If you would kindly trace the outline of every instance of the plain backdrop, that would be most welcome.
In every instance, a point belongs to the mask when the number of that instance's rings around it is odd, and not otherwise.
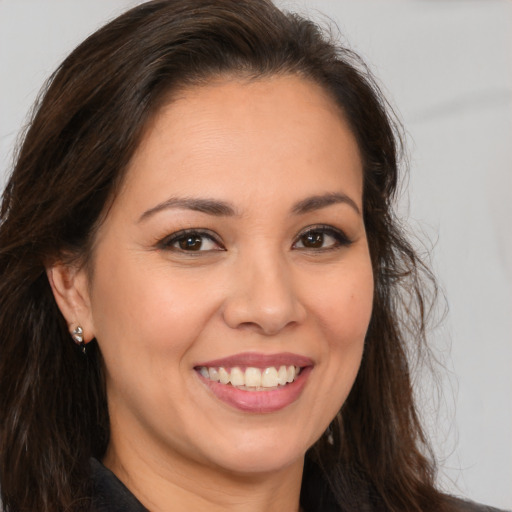
[[[398,211],[407,216],[414,230],[431,250],[431,262],[439,278],[449,309],[446,320],[431,333],[435,353],[444,366],[436,381],[424,376],[419,381],[421,408],[440,462],[440,483],[447,491],[495,506],[512,508],[512,233],[512,2],[508,0],[281,0],[280,5],[303,12],[327,25],[326,15],[336,22],[344,40],[365,58],[405,125],[410,159],[408,190],[402,196]],[[45,78],[80,41],[114,15],[140,2],[125,0],[0,0],[0,180],[4,180],[11,166],[12,151],[18,133]],[[439,395],[436,382],[443,387]]]

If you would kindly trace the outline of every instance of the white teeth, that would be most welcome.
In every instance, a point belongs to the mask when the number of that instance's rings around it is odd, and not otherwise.
[[[228,384],[230,380],[230,376],[226,370],[224,368],[220,367],[219,370],[219,379],[220,383],[224,384]]]
[[[262,371],[258,368],[248,367],[245,371],[245,386],[250,387],[260,387],[262,380]]]
[[[264,369],[253,367],[247,367],[245,371],[238,367],[233,367],[229,371],[222,367],[217,368],[213,367],[200,367],[199,372],[203,377],[215,382],[219,382],[222,384],[230,384],[233,386],[251,391],[257,391],[272,388],[276,388],[293,382],[300,372],[300,367],[282,365],[278,369],[275,367],[268,367]]]
[[[278,384],[280,385],[284,385],[288,382],[287,379],[287,370],[286,366],[281,366],[278,371],[277,380],[278,378]]]
[[[208,369],[209,375],[209,379],[213,381],[217,381],[217,383],[220,379],[219,372],[216,368],[212,367]]]
[[[237,367],[233,368],[232,368],[230,376],[230,383],[234,386],[241,386],[245,385],[245,377],[243,372]]]
[[[275,367],[270,367],[265,369],[262,373],[261,383],[262,387],[266,387],[267,388],[272,387],[276,387],[278,384],[278,373]]]

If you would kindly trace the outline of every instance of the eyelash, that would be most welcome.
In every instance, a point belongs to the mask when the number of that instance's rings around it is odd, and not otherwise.
[[[309,226],[297,236],[297,240],[292,247],[296,247],[297,243],[305,237],[316,233],[323,236],[327,235],[333,238],[335,242],[332,246],[316,248],[317,247],[300,247],[299,249],[310,251],[320,251],[325,252],[331,250],[335,250],[341,247],[347,247],[352,244],[352,240],[341,230],[328,225],[316,225],[314,226]]]
[[[194,229],[185,229],[172,234],[161,240],[157,245],[159,249],[191,254],[195,254],[214,251],[224,251],[226,250],[216,235],[208,230]],[[293,249],[315,252],[324,252],[350,246],[352,242],[343,231],[328,225],[309,226],[296,236],[296,240],[292,245]],[[304,246],[304,241],[305,237],[316,234],[321,235],[321,242],[324,243],[324,237],[327,236],[334,238],[335,243],[327,247],[296,247],[301,242]],[[182,247],[176,247],[176,244],[182,242],[186,243],[187,239],[191,240],[194,238],[200,241],[198,250],[188,250]],[[217,245],[217,249],[212,249],[200,250],[206,239]]]
[[[186,241],[187,239],[198,238],[202,239],[200,247],[202,246],[204,239],[214,242],[219,248],[213,250],[221,251],[225,250],[225,248],[214,234],[208,230],[192,229],[184,229],[186,230],[181,230],[166,237],[157,244],[159,249],[175,251],[185,253],[194,253],[207,252],[209,251],[189,250],[172,246],[182,241]]]

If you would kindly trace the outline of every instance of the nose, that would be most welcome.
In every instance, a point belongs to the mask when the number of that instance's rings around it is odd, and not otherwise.
[[[277,257],[267,257],[266,259],[260,258],[254,258],[249,261],[239,262],[236,274],[231,281],[231,285],[224,303],[223,312],[224,320],[228,326],[234,329],[252,329],[264,335],[270,336],[277,334],[288,327],[302,323],[306,316],[306,310],[299,298],[295,289],[296,284],[293,278],[291,269]]]

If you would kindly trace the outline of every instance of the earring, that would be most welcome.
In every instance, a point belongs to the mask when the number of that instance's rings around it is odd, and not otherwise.
[[[334,445],[333,425],[334,421],[332,422],[331,422],[324,433],[327,443],[332,446]]]
[[[86,354],[86,346],[84,342],[83,332],[83,328],[79,325],[77,325],[77,326],[71,333],[72,338],[75,343],[79,346],[81,347],[83,354]]]

